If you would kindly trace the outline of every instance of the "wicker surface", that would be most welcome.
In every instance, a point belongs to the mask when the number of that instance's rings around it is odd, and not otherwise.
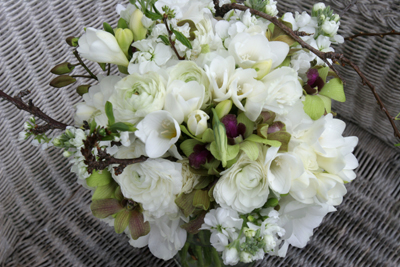
[[[0,150],[3,155],[0,159],[0,262],[1,266],[177,266],[173,261],[164,262],[153,257],[147,249],[135,249],[129,245],[125,236],[115,234],[113,229],[92,216],[89,209],[90,193],[78,185],[74,174],[69,173],[69,166],[58,150],[52,149],[44,151],[25,142],[17,141],[18,132],[22,130],[22,123],[30,116],[4,101],[0,101]],[[290,248],[286,258],[269,257],[256,266],[400,266],[400,158],[399,149],[394,149],[391,129],[368,89],[362,86],[359,78],[349,68],[342,68],[342,74],[347,83],[346,90],[348,101],[345,105],[335,105],[336,111],[349,123],[345,134],[359,136],[360,142],[355,152],[361,166],[357,169],[358,178],[347,186],[348,192],[342,205],[338,207],[338,212],[328,215],[313,237],[308,246],[302,250]],[[72,59],[70,49],[63,41],[68,36],[81,34],[85,26],[100,28],[103,21],[107,21],[114,27],[118,17],[114,11],[117,1],[15,1],[1,0],[0,5],[0,79],[4,90],[9,93],[30,88],[33,102],[51,116],[65,122],[72,123],[73,106],[80,98],[74,91],[75,87],[59,89],[50,88],[47,84],[53,76],[48,71],[57,63]],[[389,36],[382,39],[378,37],[356,39],[343,45],[340,50],[354,59],[378,87],[392,114],[400,111],[400,37]],[[354,4],[342,16],[342,34],[346,36],[361,31],[379,31],[400,30],[399,0],[353,0]],[[281,0],[279,5],[282,10],[304,10],[310,7],[314,1],[297,1]],[[329,4],[339,13],[346,8],[351,1],[329,0]]]

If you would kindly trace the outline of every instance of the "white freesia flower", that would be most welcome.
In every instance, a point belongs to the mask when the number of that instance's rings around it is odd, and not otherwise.
[[[153,255],[164,260],[168,260],[172,258],[178,251],[182,249],[186,241],[187,235],[186,231],[180,227],[184,222],[179,218],[171,220],[168,216],[164,216],[154,221],[150,221],[150,233],[135,240],[130,237],[129,243],[134,247],[140,248],[148,245],[149,249]]]
[[[269,42],[265,36],[260,34],[252,35],[248,33],[238,33],[232,40],[229,45],[228,51],[235,59],[236,64],[243,68],[250,68],[258,61],[272,59],[272,68],[275,68],[281,64],[286,57],[289,51],[289,47],[286,43],[275,41],[277,42]]]
[[[205,95],[205,88],[196,81],[190,81],[186,83],[180,80],[176,80],[169,84],[165,101],[165,105],[164,109],[170,113],[180,125],[183,121],[187,121],[189,113],[198,110],[202,107]]]
[[[148,215],[153,218],[159,218],[165,214],[175,214],[178,212],[178,208],[174,201],[177,194],[180,193],[182,186],[182,164],[162,159],[149,159],[142,163],[129,165],[124,170],[122,174],[117,175],[113,174],[114,179],[120,186],[124,196],[142,204],[143,208]]]
[[[176,149],[175,144],[180,136],[181,132],[180,127],[176,120],[172,117],[170,113],[166,111],[156,111],[147,115],[137,126],[136,136],[145,144],[146,150],[147,155],[152,158],[156,158],[160,157],[173,147]]]
[[[165,99],[165,80],[158,74],[154,72],[150,72],[145,75],[132,74],[124,78],[115,85],[115,93],[110,97],[110,101],[113,105],[115,118],[118,121],[133,123],[134,124],[138,122],[148,114],[154,111],[160,110],[163,108]]]
[[[279,114],[286,114],[297,101],[299,100],[303,93],[303,90],[298,78],[297,72],[291,68],[287,67],[282,67],[275,70],[268,74],[261,80],[264,84],[268,94],[267,99],[264,105],[264,109],[273,111]]]
[[[89,92],[83,95],[84,102],[81,102],[76,105],[76,110],[74,118],[76,125],[83,125],[83,121],[87,121],[90,122],[93,118],[98,125],[104,126],[108,126],[108,119],[105,113],[105,104],[110,98],[114,91],[115,86],[122,78],[118,76],[108,76],[98,75],[99,82],[97,85],[91,86]]]
[[[86,33],[81,36],[78,42],[79,46],[77,50],[81,56],[87,59],[95,62],[104,63],[110,63],[123,66],[128,66],[129,62],[120,47],[117,41],[113,35],[105,31],[99,30],[90,27],[86,29]]]
[[[278,153],[279,147],[269,147],[266,153],[264,167],[266,169],[269,185],[271,189],[280,194],[285,194],[289,192],[292,179],[298,178],[304,171],[302,163],[298,158],[290,153]]]
[[[230,98],[229,89],[228,88],[231,76],[235,73],[235,59],[231,56],[225,58],[218,56],[212,60],[209,66],[205,64],[205,68],[211,87],[214,100],[219,102]]]
[[[269,195],[269,186],[267,178],[267,173],[263,165],[264,157],[260,147],[260,154],[257,160],[253,161],[248,158],[247,154],[242,152],[237,162],[228,169],[222,172],[221,173],[221,177],[218,181],[214,189],[213,195],[217,203],[226,208],[231,208],[241,213],[250,213],[251,211],[264,205]]]
[[[207,120],[211,118],[204,111],[200,110],[196,110],[189,113],[187,123],[188,128],[191,133],[197,137],[201,137],[206,129],[208,128]]]

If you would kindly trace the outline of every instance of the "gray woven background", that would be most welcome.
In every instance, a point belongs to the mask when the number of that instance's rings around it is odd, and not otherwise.
[[[136,249],[129,246],[127,237],[115,234],[112,228],[93,217],[89,209],[90,193],[76,183],[76,176],[69,172],[69,166],[58,150],[54,148],[44,151],[25,142],[16,141],[18,133],[29,116],[5,101],[0,101],[0,221],[0,266],[176,266],[173,261],[164,262],[153,257],[147,249]],[[290,248],[286,258],[269,257],[256,266],[400,266],[400,158],[399,149],[393,149],[394,138],[389,124],[370,93],[353,71],[346,67],[340,70],[346,82],[347,104],[335,104],[335,109],[348,124],[345,135],[357,135],[360,141],[355,153],[361,164],[357,170],[358,178],[347,186],[348,192],[342,205],[338,206],[338,212],[328,215],[316,232],[305,249]],[[0,73],[1,88],[9,93],[15,93],[22,89],[30,89],[33,102],[51,116],[66,123],[72,123],[73,104],[80,100],[74,90],[76,85],[58,90],[47,85],[54,76],[48,72],[55,64],[68,60],[74,62],[70,49],[63,41],[66,37],[81,34],[86,26],[100,28],[104,20],[114,26],[117,21],[115,6],[119,1],[23,1],[1,0],[0,5]],[[400,111],[400,36],[388,36],[383,39],[378,37],[358,38],[341,46],[339,50],[355,61],[373,82],[393,115]],[[362,31],[381,31],[400,30],[400,0],[353,0],[354,4],[342,14],[342,34],[346,36]],[[279,0],[279,7],[281,11],[309,10],[315,1],[299,1]],[[344,11],[351,1],[328,0],[337,13]]]

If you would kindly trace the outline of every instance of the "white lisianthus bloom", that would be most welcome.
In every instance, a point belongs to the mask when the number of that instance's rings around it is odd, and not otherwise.
[[[128,66],[129,62],[125,55],[121,49],[117,41],[113,35],[105,31],[99,30],[89,27],[83,35],[79,38],[77,50],[81,56],[87,59],[95,62],[104,63],[110,63],[123,66]]]
[[[168,70],[169,78],[168,82],[168,86],[176,80],[180,80],[187,83],[191,81],[195,81],[204,86],[205,91],[204,98],[202,106],[202,109],[206,108],[210,104],[212,99],[210,87],[208,78],[204,70],[199,67],[192,61],[182,61],[177,64],[169,69]]]
[[[205,93],[205,88],[196,81],[190,81],[186,83],[180,80],[175,80],[168,85],[164,109],[170,113],[180,125],[183,121],[187,121],[189,113],[198,110],[202,107],[204,99]]]
[[[278,66],[283,62],[287,55],[289,51],[289,47],[286,43],[275,41],[270,43],[265,36],[261,34],[251,35],[248,33],[238,33],[232,40],[229,45],[228,52],[234,57],[236,64],[243,68],[248,68],[252,67],[255,63],[259,61],[271,59],[272,61],[272,68],[276,68]]]
[[[115,86],[122,78],[118,76],[108,76],[98,75],[99,82],[97,85],[91,86],[89,92],[83,95],[84,102],[81,102],[76,105],[76,110],[74,118],[76,125],[83,125],[83,121],[91,121],[91,119],[95,119],[96,123],[101,126],[108,126],[108,119],[105,113],[105,105],[113,93]]]
[[[278,153],[279,147],[269,147],[266,153],[264,167],[268,177],[269,187],[276,192],[280,194],[286,194],[290,191],[291,180],[295,179],[301,176],[304,172],[304,168],[302,162],[294,155],[290,153]]]
[[[208,127],[208,126],[207,122],[210,118],[207,113],[201,110],[196,110],[189,113],[187,123],[188,129],[191,133],[197,137],[201,138],[204,132]]]
[[[182,186],[182,164],[163,159],[149,159],[142,163],[129,165],[128,165],[121,174],[117,175],[113,174],[114,180],[120,185],[122,193],[124,196],[142,204],[143,208],[148,215],[153,218],[159,218],[165,214],[175,214],[178,212],[178,208],[174,201],[177,194],[180,193]]]
[[[262,149],[260,149],[260,154],[257,160],[253,161],[249,159],[246,153],[242,152],[237,162],[228,169],[222,172],[221,173],[221,177],[215,186],[213,193],[215,199],[218,204],[225,208],[231,208],[241,213],[249,213],[255,209],[263,206],[268,198],[269,192],[269,186],[267,178],[267,173],[263,165],[264,156],[262,154]]]
[[[180,127],[176,120],[172,117],[170,113],[162,110],[163,111],[156,111],[149,114],[137,125],[137,129],[138,129],[135,133],[138,138],[144,143],[145,143],[146,153],[150,158],[157,158],[163,155],[172,148],[176,148],[175,144],[180,136],[181,132]]]
[[[137,239],[138,240],[133,240],[129,234],[130,239],[129,243],[134,247],[140,248],[148,245],[149,249],[153,255],[159,258],[164,260],[168,260],[172,258],[178,251],[182,249],[186,241],[187,236],[187,232],[179,226],[185,222],[179,218],[171,220],[168,216],[164,216],[154,221],[150,221],[150,233]]]
[[[264,84],[268,95],[264,105],[264,109],[273,111],[279,114],[286,114],[297,101],[299,100],[303,93],[303,90],[298,78],[297,72],[291,68],[287,67],[282,67],[275,70],[268,74],[261,80]]]
[[[124,78],[115,85],[115,93],[111,96],[109,101],[113,104],[114,112],[116,121],[128,122],[134,124],[138,122],[148,114],[154,111],[160,110],[164,107],[165,95],[165,80],[158,74],[154,72],[150,72],[145,75],[132,74]]]

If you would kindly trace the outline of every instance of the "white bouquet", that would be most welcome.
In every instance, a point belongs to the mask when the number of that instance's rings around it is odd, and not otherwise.
[[[346,123],[333,117],[330,100],[345,101],[342,81],[332,67],[329,57],[321,58],[315,52],[334,52],[330,44],[343,42],[343,37],[337,34],[340,18],[322,3],[315,4],[311,13],[287,13],[278,19],[275,0],[249,0],[242,4],[233,4],[229,1],[190,0],[137,0],[125,6],[117,5],[116,10],[120,16],[116,29],[104,22],[104,30],[87,28],[81,38],[68,38],[79,64],[62,63],[51,70],[58,75],[50,85],[61,87],[75,82],[78,76],[66,75],[78,66],[84,68],[90,78],[98,81],[95,85],[77,87],[84,100],[76,105],[75,126],[69,126],[46,119],[49,126],[38,126],[33,117],[19,137],[24,140],[34,135],[34,143],[62,148],[73,164],[72,169],[78,176],[78,182],[93,192],[91,208],[93,215],[109,223],[117,233],[126,233],[133,247],[148,247],[156,257],[166,260],[173,258],[179,251],[183,267],[192,261],[202,266],[221,266],[220,256],[225,266],[261,260],[267,254],[285,257],[289,246],[304,247],[327,213],[335,211],[335,206],[340,205],[346,192],[345,184],[353,180],[358,163],[352,152],[358,141],[357,137],[342,137]],[[82,58],[100,63],[105,75],[96,75],[83,63]],[[52,138],[45,136],[44,131],[55,128],[64,129],[62,134]],[[119,76],[110,75],[110,64],[118,64]]]

